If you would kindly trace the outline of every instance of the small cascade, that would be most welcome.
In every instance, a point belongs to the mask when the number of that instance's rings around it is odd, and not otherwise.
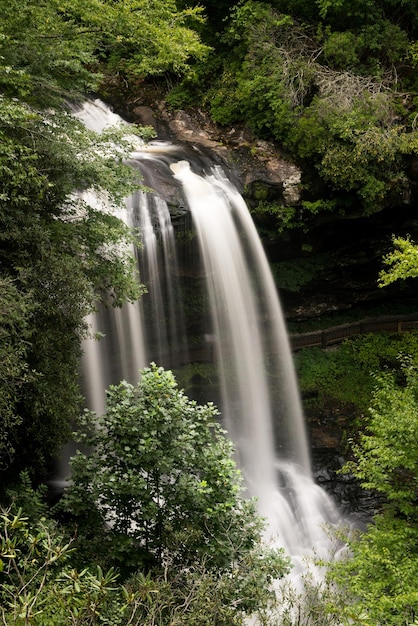
[[[139,202],[135,202],[135,208],[138,212],[138,223],[143,247],[139,252],[139,257],[138,262],[141,273],[141,280],[145,285],[147,289],[147,300],[151,301],[148,310],[144,315],[152,326],[153,332],[147,333],[148,337],[152,335],[156,338],[155,344],[153,352],[158,363],[163,363],[168,342],[167,337],[167,330],[162,289],[163,285],[160,276],[161,261],[157,238],[150,210],[150,203],[147,194],[139,193],[135,195]]]
[[[140,301],[144,321],[142,326],[147,329],[147,352],[159,365],[173,367],[187,361],[187,351],[182,304],[178,282],[179,273],[175,243],[175,235],[168,207],[165,201],[157,195],[139,191],[126,200],[130,218],[130,223],[139,230],[142,247],[136,251],[141,282],[145,285],[147,292]]]
[[[101,133],[105,128],[118,127],[125,124],[128,130],[129,125],[119,116],[112,111],[105,103],[98,99],[92,101],[86,101],[80,106],[76,105],[72,106],[72,114],[83,122],[87,128],[96,132]]]
[[[182,296],[178,278],[180,274],[175,243],[175,236],[170,214],[166,202],[157,196],[154,196],[155,207],[158,220],[159,231],[161,234],[164,276],[166,298],[167,314],[166,324],[169,343],[170,366],[173,367],[180,365],[188,360]],[[165,363],[162,359],[161,363]]]
[[[311,548],[326,543],[323,524],[338,521],[338,515],[331,500],[313,481],[304,418],[283,315],[267,259],[245,202],[226,176],[223,169],[192,148],[157,142],[140,148],[130,157],[130,163],[141,171],[146,185],[156,193],[137,192],[127,200],[125,222],[140,229],[142,248],[136,251],[141,282],[145,284],[147,292],[136,305],[125,307],[117,312],[102,309],[91,322],[93,330],[105,335],[98,348],[86,343],[84,366],[86,390],[101,385],[101,392],[85,393],[94,403],[108,384],[117,382],[122,378],[135,381],[139,369],[153,361],[170,369],[188,362],[188,341],[183,314],[183,276],[178,264],[176,234],[161,188],[164,180],[170,179],[182,193],[193,223],[191,238],[195,237],[198,244],[192,270],[204,277],[209,316],[202,334],[212,340],[220,385],[220,406],[223,422],[235,444],[238,463],[243,473],[248,495],[257,497],[260,512],[268,521],[269,539],[286,548],[297,564]],[[87,116],[82,111],[77,114],[95,129],[106,127],[106,109],[99,107],[97,121],[91,111],[97,105],[86,103]],[[114,122],[113,113],[108,122]]]
[[[197,232],[206,276],[213,327],[213,333],[222,389],[222,412],[224,423],[237,448],[238,462],[244,473],[249,494],[258,496],[261,509],[265,508],[270,493],[275,484],[273,423],[269,409],[269,395],[265,373],[257,306],[244,253],[231,211],[217,185],[191,171],[189,163],[181,162],[171,165],[176,177],[182,181]],[[265,493],[266,499],[260,491],[260,485]]]

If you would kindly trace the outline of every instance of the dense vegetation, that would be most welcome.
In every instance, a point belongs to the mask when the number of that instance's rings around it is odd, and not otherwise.
[[[114,206],[141,181],[122,162],[136,140],[115,129],[99,136],[86,130],[71,114],[71,105],[88,92],[134,100],[145,84],[164,86],[170,106],[200,106],[222,125],[243,124],[257,136],[273,140],[305,169],[304,198],[298,207],[261,203],[254,209],[274,216],[277,231],[296,228],[306,231],[322,220],[372,216],[387,207],[400,205],[413,188],[418,145],[417,114],[418,16],[414,0],[302,0],[240,3],[126,0],[12,0],[0,4],[0,461],[1,465],[0,618],[3,624],[180,624],[199,626],[241,624],[246,614],[259,611],[261,623],[276,622],[270,583],[289,567],[285,555],[262,547],[262,524],[251,503],[240,500],[241,480],[233,462],[231,446],[216,423],[216,408],[194,404],[178,389],[172,375],[154,366],[145,371],[137,389],[122,383],[108,391],[108,407],[98,430],[91,429],[91,416],[80,419],[82,400],[77,379],[82,339],[88,331],[85,319],[100,303],[116,307],[141,295],[129,249],[134,234],[110,213],[98,210],[83,193],[93,188]],[[330,568],[330,591],[304,598],[305,612],[297,615],[297,624],[413,625],[418,613],[417,428],[417,349],[414,335],[402,339],[368,339],[347,343],[337,354],[305,353],[300,360],[300,383],[318,409],[330,403],[358,411],[352,461],[347,468],[367,486],[381,492],[384,502],[373,526],[358,538],[349,537],[353,557]],[[46,490],[40,485],[75,424],[95,452],[74,458],[74,484],[58,507],[46,504]],[[395,238],[395,250],[386,259],[388,270],[380,276],[381,285],[417,276],[417,250],[412,240]],[[137,129],[146,140],[150,129]]]
[[[1,254],[2,316],[8,328],[1,345],[2,355],[9,367],[3,369],[1,404],[3,422],[0,456],[4,471],[15,472],[29,465],[38,478],[49,469],[50,461],[71,431],[70,424],[78,414],[80,401],[77,376],[81,337],[85,331],[84,318],[111,289],[115,306],[139,295],[128,245],[131,235],[120,221],[89,204],[80,193],[89,189],[104,190],[110,203],[118,203],[132,186],[137,184],[130,169],[121,163],[131,146],[120,137],[117,148],[113,148],[114,132],[100,137],[87,131],[71,115],[67,101],[97,86],[101,80],[100,61],[106,58],[106,67],[127,72],[126,54],[140,74],[182,68],[190,56],[203,54],[205,48],[199,43],[197,35],[186,27],[187,22],[199,16],[199,10],[176,11],[170,2],[157,4],[150,17],[141,2],[115,6],[110,2],[28,2],[2,4],[0,42],[0,131],[1,135],[0,174],[1,179],[0,214],[2,238]],[[144,23],[154,23],[157,32],[143,38]],[[168,23],[170,19],[170,50],[165,49]],[[125,242],[126,254],[120,253],[121,243]]]
[[[4,624],[60,625],[64,623],[79,624],[211,624],[240,625],[245,614],[267,608],[272,601],[271,582],[288,571],[288,563],[282,552],[262,545],[263,524],[255,511],[255,503],[241,498],[242,485],[233,458],[233,448],[216,420],[217,411],[212,405],[200,406],[179,391],[171,373],[153,365],[142,373],[141,381],[135,388],[125,382],[109,389],[106,413],[101,418],[85,413],[83,441],[95,447],[89,456],[79,451],[73,460],[72,484],[57,508],[61,522],[61,529],[49,518],[38,493],[32,492],[26,475],[18,492],[9,494],[10,505],[2,516],[2,535],[0,600]],[[22,506],[30,514],[29,518],[22,515]]]
[[[409,158],[417,151],[416,112],[417,17],[413,2],[372,1],[366,2],[277,2],[239,2],[233,8],[219,36],[212,60],[213,72],[198,73],[197,83],[190,88],[206,105],[214,119],[223,124],[244,123],[260,136],[276,140],[295,158],[314,170],[314,179],[305,181],[311,193],[303,207],[303,227],[307,228],[312,215],[333,212],[340,214],[370,214],[380,210],[390,202],[398,202],[407,187]],[[186,82],[170,96],[174,100],[187,94]],[[297,211],[291,223],[296,227],[301,220]]]

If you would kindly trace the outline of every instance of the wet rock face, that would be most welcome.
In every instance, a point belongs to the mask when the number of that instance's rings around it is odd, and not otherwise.
[[[152,106],[139,105],[132,109],[131,117],[136,123],[154,128],[159,139],[191,143],[198,147],[209,149],[219,157],[234,173],[242,187],[248,190],[249,196],[253,193],[252,188],[263,183],[275,188],[275,198],[279,198],[284,205],[292,206],[300,203],[301,170],[293,163],[282,156],[274,143],[255,139],[248,130],[238,127],[226,129],[212,122],[207,114],[198,109],[192,113],[184,111],[170,111],[163,102],[157,102]]]
[[[306,423],[310,444],[312,469],[315,482],[323,488],[333,499],[338,506],[339,511],[349,524],[361,529],[365,529],[367,525],[371,523],[374,515],[378,512],[382,504],[382,499],[376,492],[362,488],[360,482],[350,472],[341,471],[348,461],[352,459],[350,448],[347,444],[347,435],[353,427],[351,423],[355,415],[355,407],[346,407],[346,411],[341,412],[338,407],[327,406],[321,412],[306,410]]]
[[[382,498],[375,492],[362,488],[358,480],[354,478],[352,474],[340,472],[348,459],[334,448],[313,448],[312,456],[313,475],[316,483],[320,486],[331,496],[338,506],[340,513],[349,523],[363,530],[372,522],[373,517],[380,509],[382,505]]]

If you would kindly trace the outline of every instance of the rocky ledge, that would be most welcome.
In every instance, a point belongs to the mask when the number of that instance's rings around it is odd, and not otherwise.
[[[192,113],[181,110],[175,111],[169,110],[163,101],[157,101],[153,106],[145,105],[134,106],[130,112],[130,118],[136,123],[154,128],[159,139],[191,143],[198,147],[209,149],[222,159],[235,174],[242,186],[251,191],[251,187],[262,183],[274,188],[278,196],[285,206],[293,206],[300,202],[301,169],[283,155],[276,144],[254,138],[248,130],[243,127],[226,128],[214,123],[204,111],[197,109]]]

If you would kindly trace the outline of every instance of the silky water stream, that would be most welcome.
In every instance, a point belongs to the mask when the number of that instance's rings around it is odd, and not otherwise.
[[[244,201],[222,167],[195,148],[156,141],[139,148],[129,161],[142,172],[144,183],[156,193],[138,192],[128,199],[121,217],[130,225],[140,228],[143,247],[136,251],[141,282],[147,286],[147,292],[138,303],[126,306],[118,311],[100,310],[90,321],[92,330],[106,335],[101,341],[87,340],[84,349],[83,372],[85,394],[91,409],[100,412],[104,407],[104,388],[123,379],[136,383],[138,370],[152,362],[172,369],[193,360],[193,346],[190,342],[183,310],[189,306],[185,277],[191,273],[201,278],[203,299],[208,303],[208,315],[202,314],[196,324],[203,344],[210,345],[219,383],[219,396],[202,398],[219,404],[223,423],[236,447],[237,461],[243,474],[248,495],[257,498],[259,511],[268,521],[268,541],[286,549],[293,559],[296,574],[304,569],[303,560],[313,549],[324,558],[330,546],[324,525],[339,523],[339,514],[331,499],[313,480],[303,414],[283,314],[268,263],[256,230]],[[121,120],[100,102],[89,103],[76,113],[91,128],[96,131]],[[182,228],[174,228],[164,197],[167,182],[184,204]],[[187,268],[178,261],[179,238],[193,240],[195,251],[190,256]],[[190,224],[185,238],[184,223]]]

